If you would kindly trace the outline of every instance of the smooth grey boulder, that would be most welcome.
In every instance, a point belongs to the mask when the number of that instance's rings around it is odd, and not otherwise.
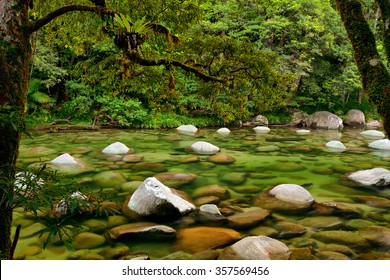
[[[364,127],[366,123],[365,119],[365,115],[362,111],[354,109],[350,109],[345,116],[344,120],[344,124],[348,126],[357,127]]]
[[[269,194],[273,196],[277,199],[291,203],[297,204],[303,207],[310,207],[314,201],[313,197],[311,195],[306,189],[299,185],[293,184],[280,184],[275,187],[269,191]]]
[[[377,140],[373,142],[368,145],[371,148],[381,150],[390,150],[390,140],[388,139],[380,139],[382,140]]]
[[[191,148],[195,153],[205,155],[213,155],[219,152],[220,150],[220,148],[210,143],[203,141],[199,141],[191,145]]]
[[[199,130],[193,125],[181,125],[175,129],[181,133],[185,133],[185,134],[187,133],[194,134]]]
[[[381,139],[385,138],[385,134],[383,132],[376,130],[366,130],[360,133],[360,134],[364,137],[368,139]]]
[[[386,169],[382,168],[372,168],[374,169],[363,170],[351,173],[347,175],[347,178],[361,186],[368,186],[379,187],[386,186],[390,185],[390,171]]]
[[[142,216],[161,217],[173,219],[179,217],[195,210],[195,206],[172,192],[172,190],[153,177],[149,177],[141,184],[131,197],[127,205],[130,210]]]
[[[289,248],[283,243],[275,239],[265,236],[250,236],[244,238],[230,246],[225,248],[220,254],[218,258],[220,260],[288,260],[290,256],[291,252]]]
[[[230,133],[231,131],[227,128],[221,128],[217,130],[217,133],[220,134],[225,135]]]
[[[268,133],[270,130],[271,129],[265,126],[257,126],[252,129],[257,133]]]
[[[338,129],[343,128],[343,121],[341,118],[334,114],[327,111],[318,111],[308,117],[306,124],[307,126],[312,128],[329,129]]]
[[[107,154],[124,154],[128,153],[130,149],[124,144],[120,142],[116,142],[109,145],[101,151],[104,153]]]

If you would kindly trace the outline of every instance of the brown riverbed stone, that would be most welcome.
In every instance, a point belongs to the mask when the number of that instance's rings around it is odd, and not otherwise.
[[[308,217],[301,220],[298,222],[303,226],[312,228],[315,230],[319,230],[326,229],[324,230],[338,229],[342,227],[345,221],[338,217],[330,216],[318,216],[316,217]]]
[[[237,240],[241,237],[240,233],[234,230],[226,228],[208,227],[196,227],[192,228],[188,228],[177,231],[177,240],[174,246],[174,250],[176,251],[180,250],[191,253],[196,253],[200,252],[220,246],[228,245]]]
[[[290,251],[291,251],[290,260],[314,260],[319,259],[314,255],[313,254],[311,248],[305,247],[301,248],[291,248]]]
[[[84,232],[75,236],[73,240],[72,245],[75,250],[86,249],[93,249],[98,247],[106,243],[106,239],[101,235],[96,234],[89,232]]]
[[[169,187],[173,188],[177,188],[190,183],[194,181],[195,180],[197,176],[195,174],[185,173],[165,173],[163,174],[159,174],[155,176],[160,182]]]
[[[225,188],[221,186],[217,185],[207,185],[209,186],[200,187],[194,190],[193,194],[192,195],[193,198],[196,198],[208,196],[214,196],[218,197],[222,200],[227,199],[231,196],[230,195],[229,191]]]
[[[351,259],[347,256],[343,254],[338,252],[326,251],[321,251],[323,252],[319,252],[315,255],[321,260],[348,260]]]
[[[230,164],[234,162],[235,160],[234,158],[228,155],[221,154],[218,154],[214,155],[207,157],[207,160],[213,163],[218,164]]]
[[[132,166],[132,170],[139,171],[146,171],[159,172],[163,172],[167,171],[167,167],[163,164],[162,163],[148,162],[140,162],[138,163],[137,163]]]
[[[277,230],[279,239],[280,238],[287,239],[304,235],[307,231],[306,227],[305,227],[301,225],[289,222],[284,221],[280,221],[275,224],[274,228]]]
[[[369,249],[373,247],[371,245],[363,235],[357,232],[349,231],[335,230],[330,231],[325,231],[313,233],[311,237],[324,243],[331,243],[340,244],[348,246],[352,248],[363,249]]]
[[[176,230],[168,226],[164,225],[160,225],[155,223],[145,222],[137,222],[139,223],[134,223],[118,226],[113,228],[109,231],[110,237],[113,239],[138,237],[136,238],[154,238],[152,239],[170,238],[174,237],[176,233]]]
[[[205,204],[215,204],[219,203],[221,199],[217,196],[205,196],[197,198],[194,200],[194,204],[198,206]]]
[[[378,207],[383,208],[390,208],[390,200],[385,198],[376,196],[371,196],[357,195],[355,196],[351,196],[352,199],[358,202],[362,202],[370,206]]]
[[[235,215],[230,216],[227,218],[231,227],[236,228],[253,227],[263,221],[270,215],[270,211],[268,210],[263,209],[259,209],[257,210],[253,210],[245,212],[235,214]]]

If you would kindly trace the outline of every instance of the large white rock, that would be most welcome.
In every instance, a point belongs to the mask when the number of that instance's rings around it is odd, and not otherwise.
[[[130,149],[124,144],[120,142],[116,142],[109,145],[101,151],[104,153],[107,154],[124,154],[128,153]]]
[[[310,193],[303,187],[299,185],[293,184],[280,184],[275,187],[269,191],[269,194],[280,200],[292,203],[303,206],[304,207],[309,207],[314,201],[314,200]]]
[[[153,177],[149,177],[143,182],[133,194],[130,199],[127,206],[131,210],[142,216],[165,217],[170,218],[174,218],[193,211],[197,208],[192,204],[173,193],[170,188],[169,188]]]
[[[381,139],[385,138],[385,134],[383,132],[376,130],[367,130],[360,133],[360,134],[366,138],[369,139]]]
[[[304,135],[310,134],[311,131],[309,130],[304,129],[300,129],[296,131],[297,134]]]
[[[377,140],[373,142],[368,145],[370,148],[382,150],[390,150],[390,140],[388,139],[380,139],[382,140]]]
[[[221,253],[218,259],[233,260],[288,260],[290,256],[291,252],[289,248],[283,243],[275,239],[265,236],[250,236],[244,238],[230,246],[225,248]]]
[[[338,150],[343,151],[347,149],[345,145],[342,142],[338,141],[328,141],[330,142],[326,143],[326,147],[329,147],[327,148]]]
[[[265,126],[257,126],[252,129],[255,130],[256,133],[268,133],[270,130],[271,129]]]
[[[216,146],[210,143],[203,141],[199,141],[191,145],[191,148],[195,153],[205,155],[212,155],[217,153],[220,151],[219,147]]]
[[[231,132],[228,128],[221,128],[217,130],[218,135],[219,134],[224,134],[222,135],[229,134]]]
[[[193,134],[197,132],[199,130],[193,125],[180,125],[181,126],[177,127],[177,130],[182,133],[193,133]]]
[[[71,154],[65,153],[57,157],[51,161],[52,164],[61,165],[78,165],[78,163],[75,159],[75,158],[70,155]]]
[[[363,170],[351,173],[352,174],[347,175],[347,178],[362,186],[378,186],[376,187],[390,185],[390,171],[386,169],[382,168],[372,168],[374,169]]]

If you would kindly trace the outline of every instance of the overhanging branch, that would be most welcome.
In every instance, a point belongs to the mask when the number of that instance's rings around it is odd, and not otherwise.
[[[45,16],[37,20],[30,24],[30,28],[29,29],[30,33],[36,32],[37,31],[58,17],[67,13],[77,11],[92,12],[98,14],[105,14],[114,16],[112,15],[116,14],[112,11],[111,11],[106,8],[97,6],[72,5],[68,5],[51,12]]]
[[[132,61],[140,65],[145,66],[173,66],[178,67],[186,71],[194,74],[199,78],[205,81],[212,81],[222,83],[226,83],[226,82],[234,80],[234,78],[233,77],[223,78],[211,76],[206,74],[202,72],[198,69],[194,67],[185,64],[179,61],[175,60],[160,59],[158,60],[151,60],[145,59],[139,56],[139,54],[135,52],[127,52],[126,54],[129,58]]]

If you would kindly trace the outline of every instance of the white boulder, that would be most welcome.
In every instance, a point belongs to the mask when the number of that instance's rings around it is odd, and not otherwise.
[[[195,153],[205,155],[212,155],[218,153],[220,150],[220,148],[210,143],[203,141],[199,141],[191,145],[191,148]]]
[[[326,143],[326,147],[331,149],[340,150],[338,151],[343,151],[347,149],[345,145],[342,142],[338,141],[328,141],[330,142]]]
[[[293,184],[280,184],[275,187],[269,191],[269,194],[280,200],[287,202],[288,202],[299,205],[303,207],[310,207],[314,201],[314,200],[310,193],[303,187],[299,185]]]
[[[70,155],[71,154],[65,153],[57,157],[51,161],[50,162],[50,163],[58,165],[78,165],[78,163],[75,159],[75,158]]]
[[[128,153],[130,149],[124,144],[120,142],[116,142],[109,145],[101,151],[104,153],[107,154],[124,154]]]
[[[265,126],[257,126],[252,129],[255,130],[256,133],[268,133],[270,130],[271,129]]]
[[[383,132],[376,130],[366,130],[360,133],[360,134],[364,137],[368,139],[381,139],[385,138],[385,134]]]
[[[180,125],[180,126],[176,128],[179,132],[184,133],[189,133],[194,134],[199,130],[193,125]]]
[[[373,142],[368,145],[370,148],[382,150],[390,150],[390,140],[388,139],[380,139],[382,140],[377,140]]]
[[[273,260],[288,260],[290,256],[291,252],[289,248],[283,243],[275,239],[271,238],[267,236],[250,236],[244,238],[230,246],[225,248],[221,253],[218,258],[220,260]]]
[[[221,128],[217,130],[217,133],[220,134],[229,134],[231,131],[227,128]]]
[[[304,135],[310,134],[311,131],[309,130],[304,129],[300,129],[296,131],[297,134]]]
[[[363,170],[351,173],[347,176],[347,178],[362,186],[377,186],[377,187],[390,185],[390,171],[386,169],[382,168],[372,168],[374,169]]]
[[[193,211],[197,208],[194,205],[178,196],[173,193],[172,190],[153,177],[150,177],[144,180],[144,181],[132,195],[127,206],[131,210],[142,216],[164,217],[171,218],[175,218]]]

